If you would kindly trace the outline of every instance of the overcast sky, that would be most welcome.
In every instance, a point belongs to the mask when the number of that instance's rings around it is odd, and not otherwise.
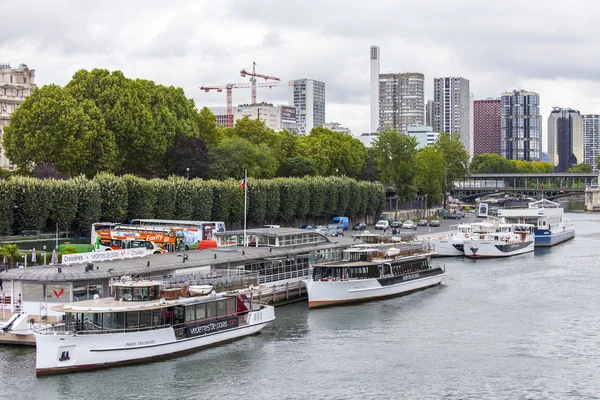
[[[326,82],[326,120],[339,122],[358,134],[369,131],[369,47],[375,44],[381,47],[381,72],[423,72],[426,78],[426,99],[432,97],[433,77],[460,76],[469,79],[475,100],[499,96],[501,92],[520,88],[538,92],[541,98],[544,133],[549,112],[553,106],[572,107],[584,113],[600,113],[600,29],[597,19],[600,4],[591,0],[573,0],[568,3],[550,0],[456,0],[334,1],[330,0],[186,1],[41,1],[3,2],[1,7],[0,62],[10,62],[14,67],[23,62],[36,71],[38,85],[53,83],[65,85],[77,69],[104,68],[123,71],[127,77],[150,79],[157,83],[182,87],[198,106],[225,106],[225,93],[199,91],[198,86],[248,81],[239,75],[240,70],[255,61],[263,70],[282,79],[312,78]],[[288,103],[288,86],[273,89],[259,89],[258,99],[283,104]],[[237,89],[234,93],[234,105],[250,101],[250,89]]]

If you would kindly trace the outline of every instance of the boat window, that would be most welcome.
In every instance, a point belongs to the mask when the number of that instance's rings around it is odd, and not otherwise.
[[[388,275],[392,273],[391,270],[391,264],[387,263],[384,263],[382,266],[382,275]]]
[[[211,302],[206,304],[206,317],[208,318],[212,318],[216,317],[216,306],[215,302]]]
[[[194,321],[196,318],[195,308],[192,304],[192,306],[185,307],[185,321],[187,322]]]
[[[217,314],[218,317],[225,316],[227,313],[227,304],[226,300],[221,300],[216,302]]]
[[[103,320],[103,329],[125,329],[125,313],[119,312],[115,312],[113,313],[104,313]]]
[[[202,319],[206,318],[206,306],[203,302],[203,304],[198,304],[194,307],[196,307],[196,319]]]
[[[137,311],[133,311],[131,312],[127,312],[126,315],[126,328],[135,328],[139,326],[139,312]]]
[[[235,298],[227,298],[227,313],[228,315],[235,314],[236,312],[236,303]]]
[[[152,322],[152,317],[153,311],[151,310],[142,310],[144,311],[140,311],[139,320],[139,326],[142,327],[149,327],[154,325]],[[158,314],[156,311],[153,313]]]
[[[183,324],[185,322],[184,307],[182,306],[176,306],[175,308],[174,306],[173,319],[174,317],[173,324],[175,325],[179,324]]]
[[[149,287],[136,287],[134,288],[133,289],[133,300],[136,301],[150,300],[150,292]]]

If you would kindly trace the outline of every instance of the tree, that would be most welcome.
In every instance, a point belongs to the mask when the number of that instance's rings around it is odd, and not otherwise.
[[[206,178],[208,175],[208,151],[203,139],[189,136],[181,136],[176,138],[174,143],[168,151],[166,155],[166,171],[168,175],[173,175],[182,176],[188,178]]]
[[[62,252],[63,255],[73,254],[77,254],[78,252],[77,247],[72,245],[67,245],[69,246],[65,246]]]
[[[508,160],[498,154],[487,153],[483,154],[474,155],[469,168],[470,172],[475,174],[488,173],[512,173],[516,172],[515,166]]]
[[[254,145],[246,139],[237,137],[222,139],[217,147],[210,149],[208,155],[210,176],[216,179],[225,179],[229,177],[239,179],[243,178],[244,170],[248,168],[248,175],[257,178],[269,178],[274,176],[278,166],[275,158],[271,150],[266,144]]]
[[[74,176],[81,173],[92,176],[99,170],[112,170],[115,162],[115,138],[105,128],[105,124],[99,111],[90,100],[77,101],[68,92],[56,85],[47,85],[34,91],[12,115],[10,125],[6,127],[3,142],[7,156],[23,170],[31,171],[39,164],[51,164],[64,176]]]
[[[402,135],[396,130],[392,129],[388,129],[375,139],[372,147],[376,155],[379,176],[383,183],[393,187],[398,197],[398,201],[403,201],[412,200],[417,193],[415,180],[417,171],[415,159],[417,142],[415,136]],[[398,202],[396,202],[396,209],[398,206]]]
[[[223,130],[218,127],[217,124],[215,115],[206,107],[203,107],[196,117],[196,123],[198,127],[199,133],[199,137],[203,139],[207,147],[210,148],[215,147],[222,139],[224,135]]]
[[[7,244],[6,246],[2,247],[0,247],[0,256],[5,257],[9,260],[9,268],[13,268],[14,266],[15,259],[19,259],[21,254],[20,253],[18,246],[15,244]]]
[[[316,161],[310,158],[302,156],[296,156],[286,160],[280,165],[278,170],[277,175],[281,177],[294,177],[313,176],[317,174],[318,169]]]
[[[349,177],[358,178],[364,166],[367,155],[366,149],[362,143],[350,135],[334,131],[322,127],[312,128],[310,135],[298,138],[298,153],[305,157],[314,159],[317,163],[318,169],[318,173],[323,176],[340,175],[345,175]]]
[[[420,195],[427,195],[427,208],[431,208],[434,204],[438,204],[442,197],[442,190],[444,178],[445,163],[442,154],[433,146],[427,146],[417,152],[416,156],[417,172],[416,182]]]
[[[573,166],[566,171],[568,173],[592,173],[592,167],[588,164],[584,163],[580,163]]]
[[[436,149],[442,156],[444,160],[444,179],[442,188],[443,200],[443,206],[446,207],[447,194],[454,185],[454,180],[467,176],[468,172],[468,167],[469,155],[460,140],[460,135],[456,133],[449,134],[442,131],[439,135],[434,145]]]

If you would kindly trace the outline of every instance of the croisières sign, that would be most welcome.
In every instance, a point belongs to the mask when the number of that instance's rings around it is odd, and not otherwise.
[[[151,254],[152,252],[144,248],[139,248],[137,249],[130,249],[109,251],[93,252],[82,253],[63,255],[62,258],[62,264],[68,265],[73,264],[101,261],[105,261],[137,257],[142,257]]]

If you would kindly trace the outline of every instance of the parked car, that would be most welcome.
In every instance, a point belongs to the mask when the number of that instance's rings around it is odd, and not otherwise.
[[[392,221],[390,225],[391,228],[398,228],[402,227],[402,222],[400,221]]]
[[[465,217],[465,213],[462,211],[456,211],[455,214],[456,214],[460,217],[463,218]]]
[[[402,228],[405,229],[411,229],[415,230],[417,229],[417,225],[411,220],[407,220],[402,224]]]
[[[443,219],[460,219],[461,217],[461,215],[457,213],[449,213],[443,217],[445,218]]]
[[[418,226],[427,226],[428,222],[426,219],[420,219],[417,223]]]
[[[375,228],[375,229],[384,230],[388,228],[389,226],[389,222],[386,220],[380,220],[376,223]]]
[[[343,228],[335,228],[331,229],[331,228],[321,233],[323,233],[327,236],[333,236],[337,237],[340,236],[344,236],[344,232]]]
[[[321,233],[326,231],[328,230],[326,226],[320,225],[318,226],[317,226],[313,229],[317,232],[321,232]]]
[[[429,226],[432,227],[439,227],[440,225],[440,221],[438,220],[430,220],[429,222]]]
[[[357,223],[359,224],[355,224],[352,229],[358,231],[365,230],[367,229],[367,225],[364,223]]]

